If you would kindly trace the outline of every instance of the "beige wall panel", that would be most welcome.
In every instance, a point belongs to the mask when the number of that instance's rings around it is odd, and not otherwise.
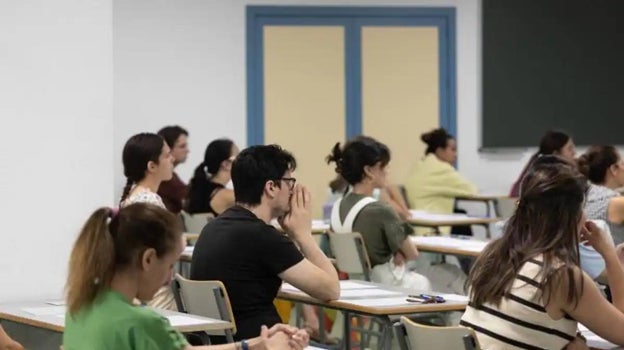
[[[363,133],[374,137],[387,144],[392,152],[392,160],[390,165],[391,181],[401,183],[405,180],[415,161],[423,155],[426,146],[420,141],[420,134],[439,126],[439,87],[438,30],[434,27],[363,27],[362,32],[362,111]]]
[[[344,29],[340,26],[266,26],[264,30],[264,62],[265,144],[277,143],[292,152],[298,161],[298,167],[294,176],[311,190],[313,197],[313,214],[316,219],[322,217],[322,205],[327,197],[328,182],[336,175],[333,166],[328,166],[324,160],[335,142],[343,141],[345,133],[345,78],[344,55]]]

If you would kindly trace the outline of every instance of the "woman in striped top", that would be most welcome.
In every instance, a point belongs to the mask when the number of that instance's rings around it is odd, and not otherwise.
[[[586,221],[582,210],[587,188],[586,180],[566,161],[555,156],[544,156],[536,160],[522,181],[522,191],[518,208],[505,227],[503,236],[489,245],[475,263],[467,282],[469,288],[470,302],[459,324],[475,329],[480,346],[484,349],[588,349],[584,341],[577,333],[577,322],[582,323],[595,333],[613,343],[624,346],[624,270],[611,239],[594,224]],[[604,257],[609,282],[614,294],[613,304],[608,303],[590,277],[579,268],[579,241],[593,246]]]

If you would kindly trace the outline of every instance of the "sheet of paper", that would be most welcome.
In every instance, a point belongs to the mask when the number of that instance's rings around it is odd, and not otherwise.
[[[462,239],[453,237],[441,236],[411,236],[411,240],[417,244],[424,244],[438,247],[443,248],[447,248],[460,249],[477,252],[481,252],[485,248],[489,242],[485,241],[472,240],[468,239]]]
[[[408,305],[419,304],[420,303],[408,302],[405,296],[401,297],[382,298],[366,299],[349,299],[345,300],[340,298],[340,301],[355,305],[369,307],[380,307],[403,306]]]
[[[288,283],[283,283],[281,289],[282,291],[289,292],[296,292],[303,293],[302,291],[292,285]]]
[[[56,306],[62,306],[66,305],[65,300],[60,299],[58,300],[49,300],[45,302],[46,304]]]
[[[65,306],[50,306],[48,307],[42,307],[26,308],[22,309],[23,311],[36,316],[57,315],[64,315],[66,311],[66,310]]]
[[[467,303],[468,301],[468,297],[466,296],[455,294],[435,294],[442,297],[446,300],[448,301],[465,302]]]
[[[355,281],[347,280],[341,280],[340,283],[341,290],[361,289],[370,288],[375,288],[375,286],[373,285],[368,284]]]
[[[361,289],[341,290],[340,298],[344,298],[367,297],[376,297],[396,295],[402,295],[402,293],[394,291],[375,288],[370,289]]]
[[[461,221],[473,218],[465,214],[439,214],[431,213],[419,210],[410,210],[411,215],[412,219],[417,219],[435,221]]]
[[[314,219],[316,220],[312,220],[312,226],[313,230],[329,230],[330,226],[330,225],[323,220]]]
[[[578,325],[578,329],[587,340],[587,345],[592,348],[601,349],[623,349],[612,343],[611,343],[595,334],[591,331],[585,326],[579,323]]]
[[[201,325],[206,324],[211,322],[209,321],[193,317],[191,317],[180,315],[170,315],[172,316],[167,316],[167,318],[172,326],[174,327],[189,326]]]

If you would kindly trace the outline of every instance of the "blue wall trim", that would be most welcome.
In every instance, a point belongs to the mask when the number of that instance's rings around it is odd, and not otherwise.
[[[453,135],[457,135],[456,116],[456,46],[455,9],[443,7],[327,7],[305,6],[247,6],[246,14],[247,24],[247,145],[264,144],[263,37],[263,25],[340,25],[345,27],[345,55],[346,139],[362,133],[362,96],[361,67],[361,26],[384,26],[398,25],[403,26],[435,26],[439,29],[440,43],[439,47],[440,95],[439,109],[440,117],[439,123]]]

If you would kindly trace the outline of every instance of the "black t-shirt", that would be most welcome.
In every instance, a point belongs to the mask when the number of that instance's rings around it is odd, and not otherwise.
[[[253,213],[240,206],[234,206],[223,213],[204,227],[194,249],[191,270],[191,280],[219,280],[224,283],[230,299],[237,327],[236,340],[258,337],[262,325],[270,326],[282,322],[273,303],[282,282],[278,275],[301,261],[303,256],[292,241],[285,235],[256,217]]]

